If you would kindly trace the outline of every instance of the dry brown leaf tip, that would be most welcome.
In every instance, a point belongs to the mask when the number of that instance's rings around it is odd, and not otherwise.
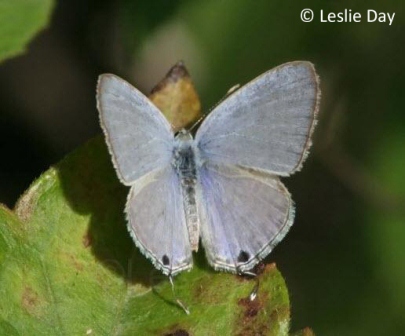
[[[201,104],[193,83],[189,74],[183,62],[181,61],[173,66],[162,80],[153,88],[149,97],[150,99],[166,117],[172,126],[174,133],[189,126],[193,123],[198,120],[201,115]]]

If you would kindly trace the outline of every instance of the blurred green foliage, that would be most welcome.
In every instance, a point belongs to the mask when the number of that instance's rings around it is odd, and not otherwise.
[[[54,4],[54,0],[20,0],[14,1],[0,0],[0,61],[18,54],[24,51],[28,42],[32,39],[35,34],[46,26],[49,20]]]

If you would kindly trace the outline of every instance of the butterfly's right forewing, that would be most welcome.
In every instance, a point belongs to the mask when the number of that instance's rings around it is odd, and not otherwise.
[[[120,180],[126,185],[130,185],[137,179],[148,173],[168,165],[172,158],[174,136],[169,123],[162,114],[152,103],[148,98],[128,83],[115,75],[105,74],[100,76],[97,89],[97,100],[101,124]]]

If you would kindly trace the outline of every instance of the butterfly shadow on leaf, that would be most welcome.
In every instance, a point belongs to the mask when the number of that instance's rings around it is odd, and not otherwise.
[[[79,255],[85,250],[90,251],[101,264],[124,279],[127,283],[140,284],[147,286],[151,285],[151,272],[154,268],[150,262],[143,256],[135,246],[127,230],[126,221],[124,211],[128,188],[122,185],[117,178],[114,170],[105,143],[100,136],[93,139],[75,151],[58,164],[56,168],[59,176],[66,201],[75,212],[85,217],[89,216],[88,225],[84,230],[82,241],[78,241],[75,249]]]

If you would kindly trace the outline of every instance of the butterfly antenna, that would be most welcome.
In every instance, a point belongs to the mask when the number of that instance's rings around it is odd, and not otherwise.
[[[197,125],[201,123],[206,116],[205,114],[203,115],[192,125],[188,131],[191,132]]]
[[[174,284],[173,278],[170,274],[169,276],[169,280],[171,284],[173,296],[175,300],[179,307],[181,307],[187,315],[190,315],[190,312],[187,306],[180,300],[176,294]]]

